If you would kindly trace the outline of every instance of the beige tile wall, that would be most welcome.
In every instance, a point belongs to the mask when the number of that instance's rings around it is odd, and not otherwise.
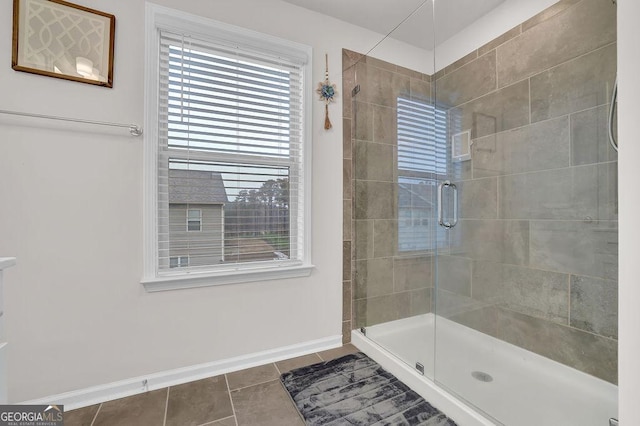
[[[344,242],[343,246],[344,268],[344,292],[351,295],[350,306],[346,302],[343,312],[343,322],[345,329],[357,328],[406,317],[431,311],[432,258],[425,255],[400,256],[397,250],[397,174],[396,167],[397,149],[396,100],[399,95],[431,100],[430,76],[353,52],[344,50],[343,55],[344,172]],[[357,83],[361,91],[353,98],[351,93]],[[344,335],[344,342],[348,341],[350,336]]]
[[[461,221],[450,233],[451,254],[438,256],[438,313],[489,334],[612,382],[617,382],[617,156],[607,143],[607,111],[616,69],[615,9],[608,0],[563,0],[440,71],[432,78],[345,50],[343,56],[344,71],[345,183],[344,238],[345,294],[351,294],[351,303],[344,303],[345,330],[431,311],[434,261],[428,257],[403,258],[397,254],[396,176],[395,99],[400,94],[430,99],[432,84],[436,101],[462,129],[469,129],[473,140],[471,160],[452,164],[450,172],[459,188]],[[361,90],[353,102],[350,95],[357,82]]]
[[[457,166],[462,220],[451,233],[452,255],[438,258],[439,312],[469,326],[611,382],[617,382],[617,156],[607,142],[607,110],[616,71],[615,9],[610,2],[598,0],[562,1],[489,44],[440,75],[435,84],[438,105],[450,109],[450,116],[462,122],[462,128],[471,130],[473,141],[471,160]],[[471,260],[471,274],[467,274],[467,261]]]

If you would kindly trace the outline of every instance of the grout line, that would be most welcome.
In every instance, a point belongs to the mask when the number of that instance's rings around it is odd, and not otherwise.
[[[615,337],[599,334],[595,332],[590,331],[573,326],[569,325],[566,326],[559,324],[560,325],[568,328],[574,330],[588,334],[608,341],[612,341],[617,343],[620,340],[616,337]],[[557,324],[559,323],[554,323]]]
[[[238,426],[238,424],[236,412],[229,384],[227,376],[227,374],[224,374],[227,390],[231,404],[233,415],[235,422],[236,426]]]
[[[579,168],[594,167],[610,164],[619,162],[617,160],[609,160],[607,161],[584,164],[575,165],[571,165],[560,167],[555,168],[534,170],[515,173],[505,173],[494,176],[478,177],[480,178],[472,179],[460,180],[463,182],[484,179],[500,177],[505,177],[516,176],[546,172],[568,170]]]
[[[163,421],[163,426],[166,426],[167,415],[168,409],[168,405],[169,397],[170,387],[167,387],[167,394],[165,404],[164,416]]]
[[[273,364],[275,367],[279,375],[283,374],[282,373],[278,366],[277,367],[277,363],[274,362]]]
[[[497,308],[514,313],[536,319],[537,320],[543,321],[556,326],[578,331],[597,337],[610,341],[618,342],[618,339],[613,337],[600,334],[573,326],[560,323],[552,320],[515,310],[512,308],[505,306],[501,305],[496,307]]]
[[[100,403],[95,415],[90,424],[90,426],[93,426],[102,407],[103,403]]]
[[[256,383],[246,386],[240,388],[236,388],[232,390],[234,391],[243,390],[248,388],[264,384],[269,383],[275,381],[279,381],[279,376],[278,378],[266,380],[262,382]]]
[[[568,112],[564,114],[547,118],[527,124],[511,128],[506,129],[492,133],[487,134],[482,136],[478,136],[472,139],[474,142],[478,140],[518,130],[525,130],[531,126],[537,125],[556,120],[559,120],[563,118],[569,118],[574,115],[597,109],[610,105],[608,99],[607,102],[599,105],[592,106],[579,110]]]
[[[503,267],[508,267],[524,269],[530,269],[535,271],[544,272],[563,275],[571,275],[575,276],[580,277],[590,278],[595,280],[604,281],[618,282],[617,279],[603,278],[604,277],[583,274],[579,274],[574,272],[570,272],[550,269],[545,269],[541,267],[535,265],[525,264],[521,264],[505,263],[501,261],[492,260],[488,259],[483,259],[473,258],[452,254],[447,256],[470,260],[473,262],[486,263],[500,265]],[[375,296],[378,297],[383,297],[381,296]]]
[[[235,422],[235,416],[232,416],[234,415],[219,419],[209,422],[198,425],[199,426],[205,426],[212,425],[218,422],[229,419],[233,418]],[[236,424],[237,426],[237,423]]]
[[[463,103],[456,105],[452,105],[448,108],[460,108],[468,104],[478,100],[489,95],[497,93],[505,89],[516,85],[524,82],[532,78],[540,75],[553,69],[566,64],[570,62],[588,55],[600,50],[611,46],[617,43],[617,40],[594,49],[590,51],[557,64],[514,82],[508,84],[495,90],[490,91],[470,100]],[[437,100],[437,94],[435,99]]]
[[[596,52],[612,46],[616,44],[617,40],[606,44],[590,50],[589,51],[574,57],[566,60],[562,62],[540,71],[526,78],[530,79],[537,76],[554,69],[567,64],[573,61],[584,57]]]

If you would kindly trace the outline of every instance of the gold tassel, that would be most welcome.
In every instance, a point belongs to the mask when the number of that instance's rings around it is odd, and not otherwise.
[[[325,103],[325,118],[324,129],[327,130],[331,129],[332,127],[332,125],[329,118],[328,105],[329,104]]]

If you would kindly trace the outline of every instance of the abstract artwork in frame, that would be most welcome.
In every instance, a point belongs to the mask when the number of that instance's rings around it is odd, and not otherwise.
[[[14,0],[12,66],[14,70],[26,72],[113,88],[113,72],[115,16],[61,0]]]

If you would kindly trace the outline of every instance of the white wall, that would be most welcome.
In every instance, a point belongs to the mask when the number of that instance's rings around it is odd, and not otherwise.
[[[334,130],[323,130],[323,104],[314,99],[313,156],[313,262],[317,267],[310,278],[252,283],[148,294],[139,283],[142,273],[142,140],[121,131],[0,115],[0,256],[17,256],[19,265],[6,272],[6,327],[9,344],[9,389],[11,401],[23,401],[166,370],[198,364],[341,334],[342,286],[342,124],[340,103],[330,107]],[[117,15],[114,89],[103,88],[19,72],[10,69],[12,1],[0,1],[0,59],[0,109],[127,123],[143,123],[144,51],[144,1],[82,0],[83,5]],[[276,0],[160,0],[156,3],[306,44],[314,47],[314,82],[324,80],[324,53],[329,53],[331,79],[341,88],[341,48],[366,52],[381,36]],[[396,44],[391,60],[409,66],[418,49]]]
[[[639,195],[640,173],[640,138],[638,134],[638,119],[640,115],[640,78],[640,28],[637,23],[640,12],[640,2],[633,0],[618,0],[618,74],[619,78],[618,113],[618,123],[620,147],[619,154],[619,219],[620,223],[619,248],[619,382],[619,417],[621,426],[640,425],[640,411],[637,406],[640,395],[640,282],[640,264],[638,260],[640,239],[640,200]]]

